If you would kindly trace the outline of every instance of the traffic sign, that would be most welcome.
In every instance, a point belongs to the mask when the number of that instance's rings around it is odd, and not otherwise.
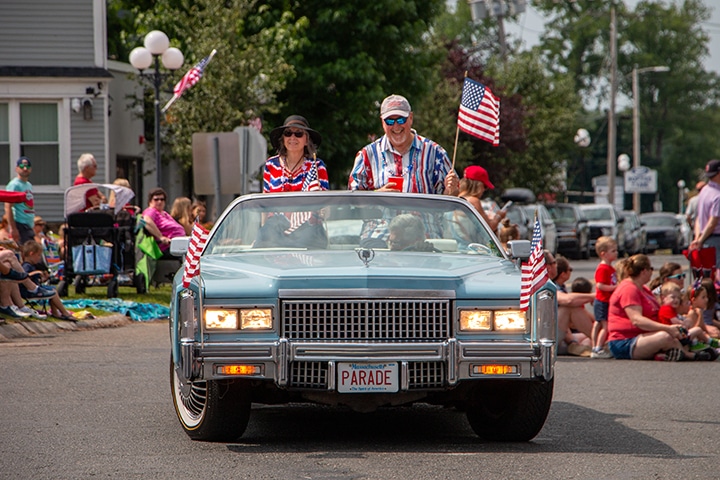
[[[624,186],[627,193],[657,193],[657,171],[643,166],[642,166],[632,168],[625,172],[624,179]]]

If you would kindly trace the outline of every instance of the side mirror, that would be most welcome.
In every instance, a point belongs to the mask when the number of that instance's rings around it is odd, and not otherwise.
[[[171,239],[170,250],[171,255],[178,257],[181,257],[185,255],[188,249],[190,237],[186,236],[181,237],[176,237]]]
[[[511,257],[520,259],[524,261],[530,257],[531,251],[531,242],[528,240],[512,240],[507,243],[509,248]]]

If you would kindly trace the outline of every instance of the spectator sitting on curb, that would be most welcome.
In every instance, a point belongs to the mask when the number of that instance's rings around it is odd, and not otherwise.
[[[28,241],[23,246],[23,268],[33,282],[40,284],[48,280],[49,274],[43,262],[43,249],[41,245],[34,241]],[[77,321],[72,314],[64,306],[62,301],[56,291],[53,296],[48,299],[50,307],[50,314],[58,319],[75,322]],[[27,291],[24,286],[20,286],[20,292],[24,299]]]
[[[573,341],[572,336],[567,336],[568,332],[578,332],[590,339],[594,319],[591,314],[586,310],[585,305],[594,301],[594,293],[584,293],[568,292],[565,283],[570,278],[572,271],[568,261],[563,257],[555,258],[550,251],[545,250],[544,255],[549,278],[558,286],[557,298],[558,306],[558,329],[568,347]],[[562,340],[558,350],[563,352]]]

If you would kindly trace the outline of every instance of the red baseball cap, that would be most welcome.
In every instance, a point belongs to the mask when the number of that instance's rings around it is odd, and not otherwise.
[[[468,167],[464,170],[464,178],[475,181],[479,181],[483,183],[488,189],[494,189],[494,185],[490,182],[489,177],[487,172],[484,168],[477,165],[473,165]]]

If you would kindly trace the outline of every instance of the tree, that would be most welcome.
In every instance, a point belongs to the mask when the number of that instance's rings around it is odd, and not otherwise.
[[[324,136],[319,154],[328,164],[331,181],[336,188],[345,188],[350,168],[356,153],[371,137],[382,133],[378,108],[383,98],[393,93],[403,94],[415,108],[423,95],[430,92],[433,84],[433,69],[442,57],[426,40],[432,19],[445,7],[442,0],[413,1],[409,0],[378,0],[371,2],[350,2],[335,0],[271,0],[266,4],[272,13],[265,20],[274,20],[281,12],[292,13],[293,18],[307,18],[306,40],[288,59],[297,74],[277,97],[284,104],[279,113],[266,118],[268,124],[280,126],[287,115],[298,114],[305,116],[313,127]]]
[[[719,76],[704,70],[702,63],[708,52],[709,37],[702,28],[702,23],[709,19],[709,10],[701,0],[686,0],[682,2],[644,1],[637,3],[634,11],[627,9],[622,1],[615,1],[618,27],[618,77],[620,94],[632,99],[631,75],[633,67],[668,66],[671,70],[666,73],[644,73],[641,78],[638,99],[640,110],[642,164],[659,170],[661,199],[670,206],[676,205],[676,180],[693,176],[693,172],[716,153],[718,145],[717,135],[712,131],[712,119],[717,118],[719,101]],[[608,57],[609,12],[611,3],[582,0],[574,2],[558,2],[542,0],[535,6],[551,17],[540,48],[556,72],[566,72],[574,75],[578,89],[584,93],[586,99],[599,92],[598,104],[602,103],[606,90],[608,75],[604,59]],[[628,107],[624,113],[628,118],[631,114]],[[626,141],[630,141],[631,134],[625,134]]]
[[[134,17],[135,32],[120,32],[126,49],[142,44],[142,39],[149,30],[159,29],[165,31],[171,40],[185,55],[185,65],[180,75],[216,48],[217,54],[213,62],[209,64],[200,83],[183,94],[167,113],[163,145],[172,151],[172,156],[190,166],[192,158],[192,135],[197,132],[231,131],[265,112],[278,111],[277,93],[285,88],[288,79],[294,75],[294,69],[285,59],[302,44],[302,32],[308,23],[303,19],[296,20],[288,13],[278,15],[276,19],[259,28],[260,18],[268,9],[251,0],[227,0],[220,2],[209,0],[157,0],[151,10],[131,9]]]

